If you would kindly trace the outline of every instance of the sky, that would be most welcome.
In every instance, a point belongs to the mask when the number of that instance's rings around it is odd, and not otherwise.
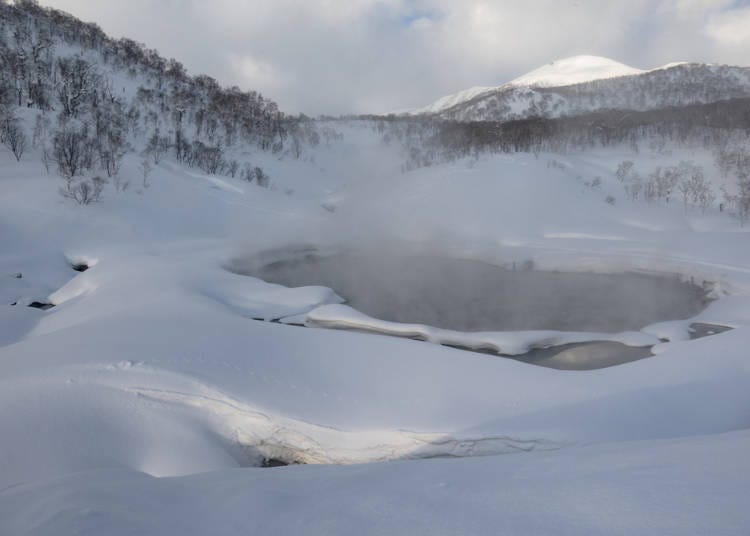
[[[422,107],[443,96],[474,86],[497,86],[554,60],[582,54],[602,56],[639,68],[651,68],[679,60],[750,65],[750,0],[125,0],[41,0],[40,4],[62,9],[88,22],[95,22],[112,37],[129,37],[182,62],[192,74],[208,74],[224,84],[258,91],[278,102],[284,112],[309,114],[384,113]]]

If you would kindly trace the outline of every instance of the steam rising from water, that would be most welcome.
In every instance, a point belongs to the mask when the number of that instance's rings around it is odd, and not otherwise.
[[[656,321],[691,318],[704,308],[704,294],[701,289],[672,278],[630,273],[613,275],[505,269],[479,261],[380,250],[378,254],[351,252],[328,256],[309,255],[295,260],[284,260],[260,266],[236,264],[233,270],[287,286],[323,285],[333,289],[353,307],[373,317],[397,322],[418,323],[461,331],[551,330],[615,332],[639,329]]]

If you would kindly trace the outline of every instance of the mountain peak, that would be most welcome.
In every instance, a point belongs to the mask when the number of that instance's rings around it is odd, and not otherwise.
[[[631,67],[607,58],[587,55],[581,55],[554,61],[511,81],[508,85],[539,87],[555,87],[571,85],[590,81],[629,75],[641,74],[645,71]]]

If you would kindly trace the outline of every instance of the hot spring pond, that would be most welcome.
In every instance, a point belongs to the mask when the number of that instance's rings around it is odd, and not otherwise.
[[[497,331],[542,330],[617,332],[639,329],[655,322],[693,317],[704,308],[705,294],[702,288],[670,278],[635,273],[617,274],[599,274],[506,269],[476,260],[421,256],[380,257],[350,254],[324,257],[309,255],[302,259],[278,261],[262,266],[253,274],[267,281],[291,287],[320,285],[332,288],[354,308],[372,317],[403,323],[417,323],[461,331]]]
[[[292,287],[319,285],[330,287],[346,300],[348,305],[374,318],[401,323],[415,323],[464,332],[542,330],[603,332],[616,333],[640,329],[655,322],[687,319],[699,313],[706,306],[706,293],[701,287],[683,282],[678,278],[636,273],[610,274],[577,273],[505,268],[475,260],[419,255],[369,255],[349,253],[326,256],[309,253],[296,258],[264,263],[234,264],[233,271],[262,278],[266,281]],[[557,368],[583,369],[614,365],[650,356],[649,348],[635,348],[612,342],[601,342],[561,346],[536,350],[514,358],[527,362]],[[600,366],[589,366],[593,359]]]

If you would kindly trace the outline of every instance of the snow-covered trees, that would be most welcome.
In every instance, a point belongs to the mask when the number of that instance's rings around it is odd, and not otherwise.
[[[679,171],[677,167],[657,167],[649,176],[649,181],[653,182],[655,195],[657,200],[662,199],[667,203],[669,203],[673,192],[679,180]]]
[[[90,132],[102,170],[111,176],[117,172],[122,154],[131,149],[143,151],[158,164],[172,147],[178,160],[191,160],[207,172],[214,173],[233,169],[224,160],[224,151],[228,148],[251,144],[265,150],[301,157],[305,146],[319,144],[320,136],[313,121],[303,117],[285,117],[274,102],[254,91],[243,91],[236,87],[224,88],[214,79],[205,75],[190,77],[179,62],[163,58],[156,52],[132,40],[108,38],[96,25],[84,23],[65,13],[41,6],[33,0],[21,0],[13,3],[0,2],[0,108],[6,105],[31,107],[51,115],[80,120],[90,124]],[[117,73],[131,78],[135,86],[132,90],[112,85]],[[35,145],[45,142],[35,136]],[[0,121],[5,116],[0,109]]]
[[[701,167],[692,162],[683,161],[678,164],[677,169],[678,180],[677,189],[682,194],[683,202],[686,211],[690,203],[701,208],[704,212],[715,200],[715,195]]]
[[[615,175],[620,182],[624,183],[632,172],[634,165],[633,161],[628,160],[620,163],[615,171]]]
[[[750,172],[745,171],[737,175],[737,187],[736,202],[739,219],[742,224],[746,223],[750,214]]]
[[[63,113],[67,116],[78,117],[82,106],[89,103],[94,104],[97,95],[97,91],[104,82],[96,67],[79,57],[62,57],[57,59],[57,74],[56,93]]]
[[[737,217],[743,227],[750,217],[750,174],[741,171],[737,176],[736,185],[736,193],[730,193],[725,189],[723,193],[725,202],[735,207]]]
[[[731,191],[726,188],[722,188],[723,197],[724,203],[735,209],[735,213],[742,226],[750,219],[750,166],[741,165],[732,171],[734,178],[734,183]]]
[[[637,200],[643,188],[643,181],[641,177],[634,168],[634,162],[629,160],[620,163],[615,171],[615,175],[619,182],[622,184],[627,196],[632,200]]]
[[[618,166],[615,172],[616,178],[621,182],[626,193],[631,200],[636,200],[641,196],[648,202],[663,201],[668,204],[675,190],[681,194],[685,211],[691,205],[699,207],[705,212],[714,202],[716,198],[710,182],[706,177],[702,167],[690,161],[681,161],[676,166],[657,167],[643,180],[636,170],[632,161],[623,161]]]
[[[743,226],[750,217],[750,149],[746,147],[746,143],[743,139],[738,145],[720,146],[716,151],[715,157],[717,166],[723,176],[732,179],[731,192],[724,187],[723,192],[724,203],[735,208],[738,218]]]

